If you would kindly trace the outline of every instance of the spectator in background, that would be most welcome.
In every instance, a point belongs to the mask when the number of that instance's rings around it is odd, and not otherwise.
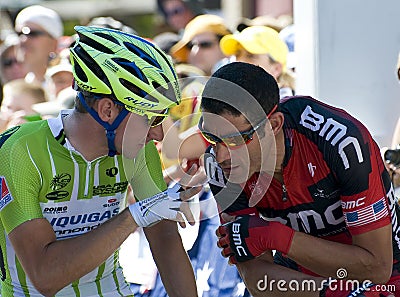
[[[112,29],[123,31],[123,32],[132,34],[137,35],[137,32],[131,27],[126,25],[120,21],[113,18],[113,17],[108,16],[106,17],[98,17],[92,18],[88,24],[86,25],[91,26],[93,26]]]
[[[19,79],[8,82],[4,85],[3,90],[4,97],[0,109],[0,133],[7,129],[18,124],[28,121],[39,120],[40,118],[37,113],[32,107],[36,103],[44,102],[47,100],[45,90],[38,84],[26,82],[24,79]]]
[[[67,109],[74,109],[74,103],[77,93],[71,86],[60,91],[57,96],[55,100],[37,103],[32,105],[32,109],[44,119],[52,118],[56,118],[61,111]]]
[[[286,68],[294,73],[295,71],[296,66],[297,58],[295,51],[295,28],[294,24],[290,24],[284,28],[279,32],[279,36],[286,44],[288,48],[289,52],[288,52]]]
[[[223,53],[228,56],[233,55],[236,57],[236,61],[240,62],[244,62],[260,66],[277,80],[280,91],[281,98],[294,95],[295,85],[295,78],[287,68],[288,47],[280,38],[278,32],[271,28],[264,26],[251,26],[236,34],[227,35],[221,39],[220,46]]]
[[[219,42],[224,35],[231,34],[231,32],[225,24],[223,18],[216,15],[204,14],[197,17],[190,21],[185,28],[182,38],[171,50],[171,54],[178,62],[189,63],[201,69],[207,75],[211,75],[213,70],[215,69],[215,65],[220,63],[226,57],[219,47]]]
[[[9,35],[4,42],[0,47],[0,80],[2,84],[4,84],[12,80],[21,78],[25,77],[26,73],[24,66],[17,58],[16,49],[18,42],[18,38],[13,35]]]
[[[165,21],[171,28],[177,32],[181,32],[190,21],[197,16],[204,13],[201,1],[197,0],[157,0],[158,9],[164,17]]]
[[[57,58],[52,61],[46,72],[46,78],[48,81],[48,91],[50,100],[54,100],[58,95],[60,91],[66,88],[72,88],[73,75],[72,71],[72,67],[69,60],[69,49],[65,49],[60,52]]]
[[[397,197],[399,193],[400,181],[400,164],[394,164],[392,161],[386,160],[386,167],[388,170],[390,174],[394,186],[394,188],[395,186]],[[391,147],[392,150],[400,150],[400,118],[399,118],[396,125],[395,129],[393,133]],[[399,53],[397,62],[396,71],[396,76],[400,84],[400,53]],[[382,148],[382,155],[385,156],[386,150],[389,148]]]
[[[157,45],[166,53],[170,55],[171,49],[175,44],[179,42],[180,38],[178,34],[173,32],[163,32],[154,36],[152,41]]]
[[[15,29],[20,38],[20,42],[19,53],[24,64],[28,72],[26,79],[29,82],[38,82],[44,86],[45,82],[45,74],[50,61],[55,58],[58,46],[58,40],[63,34],[63,26],[62,21],[57,12],[48,8],[38,5],[32,5],[34,6],[29,6],[20,11],[16,17],[15,24]]]
[[[293,17],[289,15],[283,14],[285,15],[281,15],[278,17],[274,17],[270,15],[264,15],[258,16],[252,19],[244,18],[239,22],[236,28],[237,31],[240,32],[244,30],[246,28],[252,26],[266,26],[272,28],[278,32],[279,32],[284,28],[293,23]]]

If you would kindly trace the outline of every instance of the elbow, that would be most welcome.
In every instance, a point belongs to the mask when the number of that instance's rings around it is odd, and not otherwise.
[[[391,276],[392,272],[392,265],[389,266],[391,267],[387,267],[387,265],[383,267],[379,267],[378,270],[377,270],[371,274],[371,281],[376,284],[386,284],[389,280]],[[376,272],[379,271],[379,273]]]
[[[374,264],[369,266],[365,271],[368,271],[367,279],[373,283],[376,284],[386,284],[389,280],[391,276],[392,272],[392,262],[382,262],[378,261],[378,262]]]
[[[55,296],[55,294],[59,291],[51,287],[51,284],[47,284],[43,283],[42,284],[36,283],[34,283],[34,286],[38,292],[44,296],[48,297]]]
[[[45,276],[41,278],[39,277],[30,277],[30,279],[33,285],[38,292],[44,296],[48,297],[55,296],[55,294],[62,288],[57,288],[54,286],[54,282],[50,281],[48,277]]]

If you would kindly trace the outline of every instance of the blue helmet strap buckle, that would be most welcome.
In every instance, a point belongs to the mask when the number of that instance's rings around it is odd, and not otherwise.
[[[106,135],[108,143],[108,147],[109,151],[108,156],[112,156],[111,157],[115,156],[117,152],[115,146],[115,131],[126,116],[128,115],[129,111],[124,108],[118,115],[117,117],[112,124],[108,124],[110,123],[101,120],[97,112],[92,108],[88,106],[81,92],[79,92],[78,95],[79,99],[81,103],[85,109],[98,123],[104,127],[106,131]]]

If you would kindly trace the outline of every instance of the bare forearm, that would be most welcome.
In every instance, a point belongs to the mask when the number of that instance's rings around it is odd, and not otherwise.
[[[152,227],[144,229],[147,238],[148,238],[152,252],[163,282],[163,284],[169,296],[174,297],[188,297],[197,296],[197,290],[193,270],[186,252],[183,247],[180,236],[177,230],[177,226],[176,222],[168,221],[163,221]]]
[[[237,264],[237,267],[240,274],[252,296],[256,297],[279,296],[319,296],[319,292],[323,278],[314,277],[292,270],[276,264],[272,263],[272,258],[267,260],[265,255],[263,260],[259,258],[245,262]]]
[[[336,277],[339,269],[343,272],[346,270],[347,278],[357,280],[369,280],[379,283],[386,282],[390,275],[391,271],[392,256],[390,247],[385,250],[374,254],[371,249],[362,247],[356,242],[351,245],[343,244],[325,240],[307,235],[296,231],[288,256],[299,264],[322,276],[329,277]],[[376,242],[370,241],[370,245],[377,245],[378,238]],[[389,234],[386,245],[390,245],[390,236]],[[362,246],[366,246],[364,243]]]
[[[130,233],[134,231],[137,227],[128,210],[126,210],[97,228],[83,235],[69,239],[56,241],[55,236],[52,241],[44,235],[42,240],[50,242],[37,254],[36,263],[31,263],[23,257],[20,259],[25,271],[39,291],[43,293],[47,296],[52,296],[58,291],[67,285],[78,279],[94,269],[104,262],[122,243]],[[52,228],[47,222],[41,220],[36,227]],[[26,236],[42,236],[28,229],[24,231]],[[28,246],[22,246],[19,254],[24,255],[23,249],[28,249]],[[12,232],[9,237],[12,241]]]

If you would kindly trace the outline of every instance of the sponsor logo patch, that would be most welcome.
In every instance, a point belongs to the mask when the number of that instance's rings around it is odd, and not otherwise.
[[[346,221],[349,227],[354,227],[361,226],[367,224],[372,223],[381,219],[389,215],[388,209],[385,200],[385,196],[379,200],[371,205],[369,205],[356,211],[348,212],[344,212]]]
[[[10,192],[9,191],[6,180],[4,176],[1,176],[0,179],[0,190],[1,194],[0,199],[0,211],[7,205],[14,200]]]

